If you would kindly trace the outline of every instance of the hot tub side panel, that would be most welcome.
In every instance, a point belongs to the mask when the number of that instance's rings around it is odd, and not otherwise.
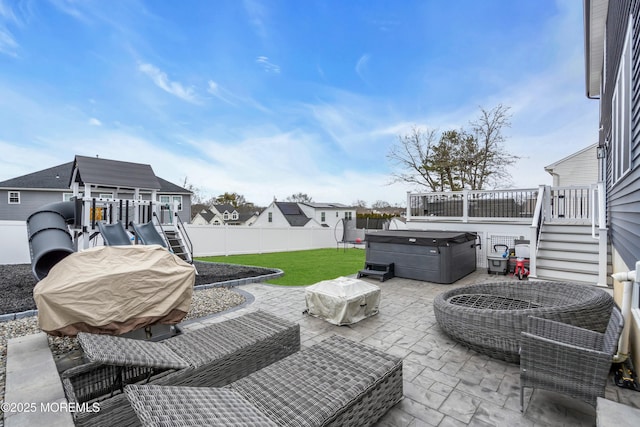
[[[417,280],[448,284],[456,281],[474,271],[476,267],[476,251],[474,242],[469,242],[447,246],[420,246],[407,244],[368,242],[366,258],[368,262],[388,264],[394,263],[394,276]]]

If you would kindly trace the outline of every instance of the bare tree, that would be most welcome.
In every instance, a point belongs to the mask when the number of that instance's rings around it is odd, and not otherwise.
[[[308,195],[305,193],[300,192],[289,196],[285,199],[288,202],[292,202],[309,203],[313,202],[312,198]]]
[[[182,187],[190,191],[191,191],[191,201],[192,205],[202,203],[202,197],[200,189],[188,181],[188,177],[186,175],[184,178]]]
[[[509,108],[499,105],[491,110],[480,107],[481,113],[477,120],[470,122],[471,129],[449,130],[442,133],[438,136],[435,130],[423,131],[414,126],[409,134],[399,137],[398,144],[392,146],[387,156],[401,171],[392,173],[392,181],[424,185],[432,191],[442,191],[468,189],[478,190],[499,184],[510,183],[510,177],[506,168],[520,158],[507,152],[503,145],[505,140],[503,129],[510,126]]]
[[[507,152],[504,146],[506,139],[502,131],[511,126],[509,108],[500,104],[490,110],[480,107],[481,113],[477,120],[470,122],[471,127],[476,143],[476,152],[470,164],[472,172],[469,177],[474,184],[473,188],[482,189],[499,185],[510,184],[511,178],[506,168],[517,161],[520,157]]]
[[[398,137],[398,144],[392,146],[387,156],[402,172],[392,172],[393,182],[403,182],[427,186],[433,191],[437,191],[441,184],[438,174],[434,174],[426,165],[426,161],[433,153],[433,148],[436,138],[436,131],[429,129],[424,131],[414,125],[409,134]]]

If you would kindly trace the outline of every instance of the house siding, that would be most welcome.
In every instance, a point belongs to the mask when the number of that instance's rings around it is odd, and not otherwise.
[[[50,203],[59,202],[63,201],[63,196],[61,191],[36,191],[17,188],[15,189],[0,190],[0,220],[25,221],[27,217],[41,207]],[[8,193],[14,191],[20,192],[20,204],[8,204]],[[70,193],[70,190],[65,191]]]
[[[633,266],[640,257],[640,169],[637,164],[640,154],[640,47],[640,0],[623,0],[609,3],[606,34],[606,70],[604,86],[601,97],[601,125],[603,130],[600,134],[600,145],[606,145],[606,141],[612,141],[612,100],[630,16],[633,16],[633,27],[631,39],[632,53],[631,76],[631,135],[630,139],[631,149],[631,161],[629,173],[614,184],[613,179],[613,164],[610,147],[607,153],[606,172],[608,219],[611,242],[617,252],[628,266]]]
[[[553,186],[559,186],[563,187],[595,184],[598,180],[598,168],[597,149],[596,144],[582,151],[563,160],[556,162],[552,167],[548,167],[553,176]]]

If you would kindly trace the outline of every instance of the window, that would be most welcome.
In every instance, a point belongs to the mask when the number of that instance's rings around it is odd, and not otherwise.
[[[229,214],[226,210],[223,214],[223,218],[225,221],[229,219]]]
[[[113,199],[113,193],[100,193],[99,196],[99,198],[104,199]]]
[[[182,196],[178,196],[180,195],[176,196],[172,196],[172,202],[176,203],[176,201],[178,205],[177,209],[178,211],[182,211]]]
[[[611,144],[612,180],[614,184],[622,178],[630,170],[631,123],[631,43],[632,25],[633,19],[631,18],[628,26],[620,62],[612,99],[612,119]]]
[[[273,222],[273,214],[274,213],[270,212],[268,214],[268,222],[271,223]]]
[[[322,223],[326,222],[326,214],[325,212],[321,212],[321,221]]]
[[[349,212],[345,212],[344,217],[347,220],[351,220],[352,218],[352,212],[348,211]]]
[[[177,211],[182,211],[182,196],[176,196],[162,195],[160,196],[159,197],[159,201],[162,206],[162,209],[173,209],[173,206],[176,201],[178,205]]]
[[[235,210],[232,214],[231,218],[233,219],[231,220],[237,220],[238,218],[239,217],[237,212]]]
[[[20,192],[16,191],[9,191],[8,194],[8,204],[20,204]]]

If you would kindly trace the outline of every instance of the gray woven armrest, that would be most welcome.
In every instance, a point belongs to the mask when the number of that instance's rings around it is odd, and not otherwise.
[[[172,369],[181,369],[189,367],[190,365],[164,344],[160,342],[154,342],[131,339],[101,334],[79,333],[78,340],[86,355],[90,361],[119,366],[139,366]]]
[[[551,320],[531,316],[528,317],[527,332],[534,335],[546,338],[553,341],[563,342],[585,348],[602,348],[604,334],[586,329]]]
[[[222,388],[183,387],[146,385],[147,386],[126,386],[125,393],[143,426],[163,426],[178,425],[201,426],[234,426],[238,425],[247,426],[277,426],[273,422],[236,392]]]

